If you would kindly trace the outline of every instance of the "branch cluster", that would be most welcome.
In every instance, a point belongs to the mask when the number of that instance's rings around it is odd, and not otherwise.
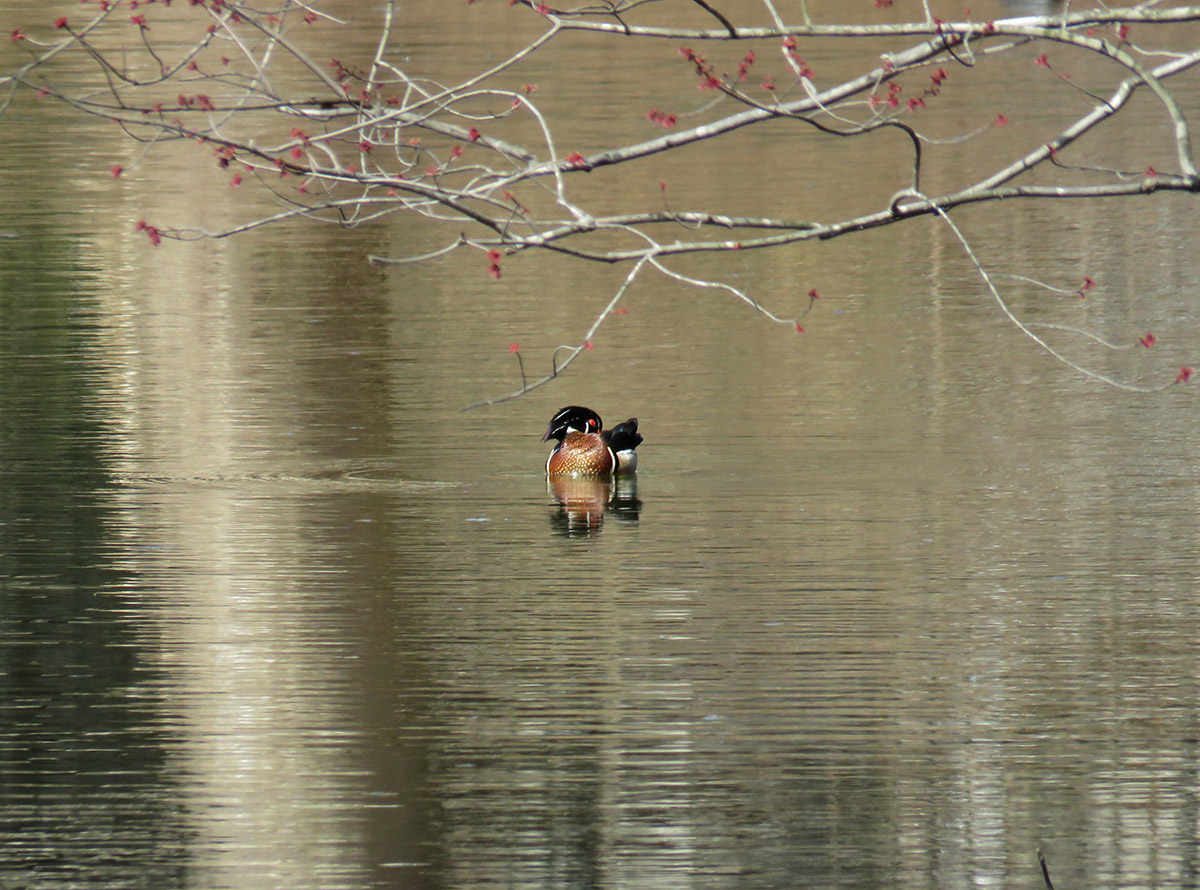
[[[813,23],[803,2],[798,21],[786,21],[769,0],[762,0],[770,25],[746,25],[707,0],[671,0],[711,21],[709,28],[673,28],[639,22],[649,14],[649,0],[606,0],[569,9],[520,0],[510,14],[540,23],[540,33],[505,59],[455,82],[438,82],[399,63],[396,0],[384,0],[373,54],[357,60],[316,55],[338,26],[337,4],[278,0],[273,7],[234,0],[190,0],[186,6],[143,0],[103,0],[83,6],[91,17],[13,31],[10,38],[28,51],[28,61],[0,79],[2,115],[22,87],[112,122],[149,151],[165,141],[191,140],[228,174],[231,187],[256,187],[279,203],[275,212],[214,232],[139,222],[139,229],[155,246],[165,239],[223,238],[298,216],[351,228],[395,214],[412,214],[450,232],[443,247],[420,256],[371,257],[383,264],[418,262],[466,248],[481,251],[487,273],[500,279],[507,257],[531,250],[547,250],[594,262],[629,265],[628,274],[577,344],[557,350],[548,376],[523,381],[515,396],[555,378],[581,354],[633,282],[650,269],[694,286],[723,289],[770,320],[802,331],[801,318],[776,314],[734,284],[687,276],[672,259],[688,254],[762,249],[837,237],[929,215],[951,227],[1002,311],[1028,336],[1056,355],[1049,345],[1011,312],[950,212],[963,205],[1014,199],[1077,199],[1200,190],[1188,120],[1173,92],[1174,80],[1200,63],[1200,45],[1160,46],[1190,32],[1179,25],[1200,22],[1200,6],[1167,6],[1152,2],[1123,8],[1065,9],[1059,14],[986,21],[942,21],[928,11],[920,20],[893,24]],[[616,213],[593,212],[576,186],[581,177],[780,120],[831,140],[868,138],[881,131],[902,133],[911,149],[901,163],[907,186],[867,213],[834,219],[733,216],[711,209],[674,209],[663,186],[660,207]],[[682,126],[683,114],[649,108],[647,118],[663,132],[585,155],[560,141],[555,120],[541,107],[535,84],[512,85],[523,62],[568,32],[591,32],[616,46],[647,40],[677,42],[683,79],[711,96],[699,123]],[[974,68],[1033,43],[1045,47],[1036,65],[1087,109],[1049,137],[995,162],[986,175],[941,194],[928,194],[924,185],[925,112],[950,85],[955,68]],[[1159,108],[1160,138],[1173,159],[1168,169],[1096,169],[1070,163],[1070,147],[1120,114],[1138,91],[1150,93]],[[849,76],[825,81],[805,58],[821,40],[888,40],[895,48]],[[1103,96],[1059,73],[1050,60],[1057,47],[1098,59],[1120,75]],[[71,87],[56,78],[55,60],[82,53],[92,62],[97,81]],[[1007,121],[1003,115],[971,125],[956,137],[965,141]],[[708,58],[714,48],[733,47],[738,62],[728,70]],[[1135,35],[1160,40],[1157,49],[1135,41]],[[1057,356],[1084,373],[1120,385]]]

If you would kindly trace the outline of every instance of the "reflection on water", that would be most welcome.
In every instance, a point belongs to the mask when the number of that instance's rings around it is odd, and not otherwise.
[[[1040,886],[1035,850],[1042,847],[1059,886],[1181,887],[1195,884],[1200,676],[1200,498],[1191,389],[1140,398],[1083,383],[1031,351],[981,305],[978,283],[946,238],[925,227],[810,257],[776,256],[703,273],[746,275],[766,295],[787,294],[819,264],[829,310],[803,339],[765,329],[753,315],[661,283],[632,293],[628,310],[554,389],[485,413],[457,409],[509,385],[506,343],[586,327],[596,307],[560,295],[609,296],[590,270],[506,268],[504,285],[450,264],[385,273],[362,263],[367,239],[420,239],[420,232],[294,230],[135,255],[115,232],[127,214],[120,191],[80,211],[76,195],[14,181],[50,181],[35,154],[15,152],[3,176],[16,195],[0,246],[0,839],[2,887],[376,888],[913,888]],[[1064,255],[1076,255],[1107,294],[1071,308],[1114,335],[1142,330],[1149,300],[1121,282],[1165,281],[1156,303],[1180,345],[1200,342],[1192,301],[1200,282],[1190,205],[1180,201],[1079,218],[1058,207],[1014,224],[967,216],[990,257],[1055,281]],[[603,402],[613,392],[656,429],[634,478],[546,481],[543,421],[559,404]],[[787,176],[729,178],[737,193],[802,191],[825,159],[805,156]],[[1062,309],[1014,294],[1046,318]],[[61,151],[108,152],[100,138]]]
[[[636,522],[640,516],[642,503],[638,497],[637,475],[622,474],[612,478],[595,478],[558,476],[548,477],[547,486],[559,508],[552,514],[552,525],[559,533],[571,537],[585,537],[600,533],[606,514],[611,513],[620,520]]]
[[[1001,0],[1005,15],[1048,15],[1062,12],[1065,6],[1065,0]]]

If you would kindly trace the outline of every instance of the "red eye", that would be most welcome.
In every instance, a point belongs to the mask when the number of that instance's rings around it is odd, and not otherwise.
[[[589,429],[595,429],[597,426],[597,422],[593,419],[589,419],[587,423]]]

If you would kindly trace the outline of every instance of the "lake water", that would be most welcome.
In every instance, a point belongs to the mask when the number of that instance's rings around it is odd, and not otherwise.
[[[511,342],[536,372],[558,343],[576,343],[627,272],[531,254],[507,260],[499,282],[476,252],[394,269],[368,265],[366,255],[420,254],[453,237],[401,220],[347,232],[302,221],[228,240],[148,246],[136,219],[218,228],[251,212],[208,157],[168,148],[143,160],[114,130],[24,95],[0,122],[5,203],[0,256],[0,886],[17,888],[605,888],[946,890],[1040,886],[1039,847],[1059,887],[1194,887],[1200,867],[1200,542],[1195,383],[1148,395],[1098,385],[1045,356],[1003,319],[946,228],[929,219],[816,246],[679,264],[689,273],[729,277],[784,314],[803,307],[809,287],[823,293],[800,336],[724,296],[646,275],[566,376],[516,402],[462,412],[519,384]],[[1126,343],[1154,330],[1159,346],[1110,354],[1061,331],[1053,342],[1077,361],[1137,383],[1169,382],[1200,346],[1194,197],[976,207],[954,214],[989,267],[1075,288],[1086,274],[1099,284],[1083,301],[1005,278],[1005,294],[1026,320],[1078,326]],[[739,212],[771,202],[817,218],[879,203],[903,184],[902,143],[887,135],[830,144],[782,126],[596,182],[597,200],[658,192]],[[645,131],[644,108],[689,96],[676,45],[646,45],[622,65],[575,38],[530,60],[528,76],[583,151]],[[987,151],[1036,142],[1088,106],[1056,83],[1014,100],[1036,52],[993,74],[953,71],[944,95],[972,123],[1006,112],[1012,123],[971,146],[932,149],[931,184],[986,170]],[[645,440],[635,481],[548,488],[541,432],[558,407],[591,405],[611,424],[637,415]],[[461,43],[463,65],[486,59],[516,10],[420,3],[403,10],[404,50],[414,67]],[[1085,158],[1169,168],[1149,102],[1132,113],[1123,142],[1088,145]],[[12,26],[51,20],[43,7],[19,2]],[[851,64],[836,43],[812,51],[826,65]],[[362,29],[343,53],[370,51],[368,4]],[[982,3],[977,18],[1038,5]]]

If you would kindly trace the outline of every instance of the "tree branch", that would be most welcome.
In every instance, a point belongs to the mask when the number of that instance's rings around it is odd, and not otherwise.
[[[1120,388],[1149,391],[1094,372],[1054,351],[1036,330],[1073,329],[1100,347],[1109,341],[1067,325],[1025,323],[1014,314],[951,213],[961,206],[1022,200],[1089,200],[1200,191],[1188,115],[1176,79],[1200,64],[1200,45],[1182,23],[1200,23],[1200,6],[1149,4],[980,21],[941,22],[924,2],[925,20],[892,24],[813,22],[803,1],[789,24],[772,0],[762,0],[770,25],[741,26],[707,0],[691,0],[722,27],[705,29],[665,27],[644,21],[648,0],[605,0],[567,11],[522,1],[513,15],[538,16],[538,35],[506,49],[498,61],[453,82],[436,70],[417,74],[391,56],[403,18],[396,0],[381,5],[377,32],[361,63],[323,59],[328,42],[310,39],[304,27],[323,17],[329,29],[338,22],[312,4],[265,0],[261,8],[208,3],[171,11],[181,34],[194,22],[193,40],[156,43],[157,30],[115,14],[135,7],[126,0],[115,0],[77,29],[62,20],[53,42],[12,33],[31,58],[0,78],[0,116],[20,88],[114,124],[139,145],[138,163],[147,163],[169,143],[192,146],[234,176],[230,184],[253,189],[278,204],[274,211],[202,231],[186,223],[140,226],[154,245],[165,239],[225,238],[299,218],[352,229],[402,212],[443,235],[442,248],[406,257],[369,256],[377,264],[421,263],[466,246],[488,253],[491,273],[499,278],[501,258],[544,250],[583,261],[632,265],[624,281],[576,345],[551,352],[550,373],[531,381],[523,373],[518,391],[476,404],[497,404],[555,380],[577,360],[634,282],[649,268],[691,287],[720,290],[774,323],[799,325],[741,286],[682,272],[672,258],[691,254],[770,249],[837,238],[933,215],[952,232],[998,309],[1020,333],[1079,374]],[[673,208],[652,209],[612,188],[588,189],[588,182],[612,185],[631,164],[724,142],[741,129],[792,121],[813,138],[835,141],[899,129],[912,146],[889,159],[904,187],[851,216],[839,208],[798,219],[772,212],[731,214],[700,196],[693,207]],[[571,33],[589,35],[615,56],[654,38],[756,47],[763,40],[779,46],[783,57],[762,63],[751,49],[731,75],[685,46],[700,87],[715,95],[678,128],[682,114],[650,113],[667,133],[603,145],[586,155],[570,149],[553,104],[536,102],[533,83],[515,86],[534,54]],[[940,196],[925,194],[939,155],[925,146],[977,139],[992,123],[964,123],[953,138],[930,139],[928,125],[952,69],[989,67],[1016,50],[1036,43],[1108,62],[1113,75],[1103,88],[1088,88],[1054,69],[1059,89],[1075,103],[1082,94],[1093,104],[1085,113],[1003,155],[992,145],[989,166],[970,183],[949,179]],[[1109,170],[1063,158],[1084,135],[1103,132],[1144,86],[1163,110],[1157,130],[1146,130],[1147,145],[1170,151],[1172,169]],[[840,79],[820,82],[798,54],[798,41],[864,41],[889,40],[888,49]],[[56,72],[62,59],[95,72],[92,80],[70,81]],[[759,93],[747,88],[751,66],[771,65]],[[935,72],[922,92],[899,94],[920,71]],[[1132,42],[1131,27],[1154,33],[1154,49]],[[168,107],[156,93],[177,85],[179,99]],[[218,47],[235,56],[213,64]]]

